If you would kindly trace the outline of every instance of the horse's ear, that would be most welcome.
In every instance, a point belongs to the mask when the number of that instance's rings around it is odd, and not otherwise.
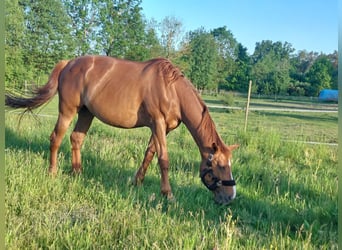
[[[232,151],[239,147],[241,145],[237,144],[232,145],[228,146],[228,148],[231,152]]]
[[[218,147],[215,142],[214,144],[213,142],[212,147],[214,151],[215,154],[218,150]]]

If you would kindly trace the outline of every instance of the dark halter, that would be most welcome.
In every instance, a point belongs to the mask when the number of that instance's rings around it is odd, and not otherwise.
[[[201,172],[200,176],[203,183],[209,190],[213,191],[217,189],[218,187],[223,186],[234,186],[236,185],[235,180],[221,180],[215,176],[213,172],[212,167],[213,154],[210,154],[208,159],[207,161],[207,165],[208,167]],[[206,183],[205,178],[205,177],[208,173],[209,174],[213,177],[212,178],[213,183],[211,184]]]

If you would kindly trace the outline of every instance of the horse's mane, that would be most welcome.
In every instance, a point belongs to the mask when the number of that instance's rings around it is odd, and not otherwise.
[[[180,69],[173,65],[168,59],[162,58],[157,58],[149,61],[149,65],[151,66],[153,65],[154,67],[155,65],[158,70],[158,71],[164,79],[167,84],[170,84],[174,82],[180,78],[180,77],[184,77],[183,73],[180,70]]]
[[[209,110],[207,106],[203,100],[200,96],[199,92],[197,90],[194,86],[194,85],[190,83],[191,88],[194,93],[200,104],[203,108],[202,113],[202,119],[200,124],[198,128],[198,131],[203,135],[209,134],[212,138],[210,139],[214,142],[218,141],[217,142],[219,143],[220,140],[217,140],[217,136],[218,138],[219,136],[217,132],[216,127],[209,113]]]
[[[170,84],[176,81],[181,77],[185,79],[188,83],[190,88],[193,92],[203,108],[202,113],[202,119],[198,127],[197,126],[198,133],[202,135],[202,137],[210,137],[208,141],[211,141],[220,147],[223,143],[220,137],[217,132],[216,127],[209,113],[208,108],[200,96],[197,90],[190,81],[186,79],[180,69],[176,67],[168,60],[164,58],[156,58],[148,61],[148,68],[150,67],[157,68],[158,73],[163,77],[165,84]]]
[[[216,127],[209,113],[208,107],[206,106],[202,100],[201,100],[203,104],[202,119],[199,127],[198,128],[198,132],[203,136],[210,137],[209,140],[216,144],[219,147],[221,147],[223,143],[219,135],[218,135]]]

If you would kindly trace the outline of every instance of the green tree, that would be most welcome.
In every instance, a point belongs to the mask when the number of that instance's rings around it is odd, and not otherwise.
[[[221,88],[230,89],[234,89],[236,82],[233,75],[237,67],[236,63],[237,55],[237,48],[238,44],[231,31],[226,28],[228,27],[224,26],[211,30],[211,34],[215,39],[218,57],[217,58],[217,72],[215,80]]]
[[[338,53],[339,52],[335,51],[331,54],[327,55],[328,58],[331,63],[332,67],[332,71],[331,74],[332,78],[331,87],[333,89],[338,89]]]
[[[94,46],[95,46],[94,40],[95,42],[96,29],[99,24],[98,5],[98,1],[94,0],[63,0],[67,13],[71,20],[71,34],[75,43],[75,55],[77,56],[89,54],[96,53]]]
[[[256,47],[254,53],[252,57],[253,63],[252,72],[252,76],[254,79],[257,86],[257,91],[258,93],[270,95],[271,94],[277,95],[286,93],[287,90],[290,85],[290,56],[293,51],[292,45],[286,42],[284,44],[281,42],[274,42],[267,40],[260,43],[256,43]]]
[[[288,94],[291,95],[300,95],[302,96],[307,95],[308,90],[311,84],[305,81],[307,80],[306,76],[309,70],[312,66],[314,62],[317,58],[318,57],[318,53],[312,52],[308,52],[304,50],[301,50],[303,51],[299,51],[296,55],[293,55],[290,59],[290,73],[291,83],[289,87],[288,88]]]
[[[188,33],[181,42],[180,40],[180,43],[178,47],[178,49],[174,54],[171,60],[175,65],[179,67],[186,76],[190,76],[190,70],[191,64],[190,60],[191,56],[191,50],[190,41],[187,39],[189,38]]]
[[[247,48],[242,45],[241,43],[238,43],[236,50],[236,59],[234,63],[234,67],[232,72],[230,74],[227,79],[227,81],[231,87],[232,88],[227,88],[229,89],[244,92],[248,91],[248,83],[250,79],[250,58],[247,52]]]
[[[23,10],[19,4],[18,0],[5,0],[5,13],[6,17],[5,36],[5,69],[6,67],[5,76],[5,86],[7,87],[11,86],[12,87],[22,87],[25,81],[28,77],[28,72],[25,68],[25,65],[23,59],[23,54],[24,52],[22,48],[25,41],[25,37],[24,14]]]
[[[199,90],[217,88],[217,83],[215,80],[217,73],[217,56],[218,58],[216,43],[212,35],[204,30],[204,27],[197,30],[189,33],[190,59],[189,57],[190,65],[190,69],[189,76],[192,81]]]
[[[23,7],[25,15],[25,34],[26,32],[25,43],[23,43],[24,57],[24,62],[26,67],[30,67],[36,77],[48,75],[57,61],[71,57],[73,57],[74,47],[74,43],[71,34],[71,21],[66,12],[64,6],[61,1],[55,0],[36,1],[24,0],[20,0],[20,3]]]
[[[99,3],[99,15],[100,25],[97,36],[97,45],[103,53],[109,56],[113,56],[135,60],[145,60],[148,53],[146,34],[145,33],[146,24],[143,19],[141,12],[141,0],[106,0]]]
[[[308,72],[306,76],[307,82],[311,83],[309,89],[308,87],[307,95],[312,96],[317,96],[322,89],[327,89],[331,88],[332,84],[333,66],[332,62],[329,59],[326,55],[322,55],[317,58]]]
[[[162,56],[164,52],[162,51],[164,50],[158,38],[157,31],[159,25],[158,24],[153,18],[152,20],[146,21],[144,22],[146,23],[145,34],[146,45],[145,46],[147,50],[146,57],[146,59],[149,59]]]
[[[173,16],[168,16],[163,19],[159,25],[160,32],[161,34],[160,38],[160,42],[162,46],[164,49],[164,57],[172,59],[175,55],[176,49],[182,35],[182,22],[175,17]]]
[[[224,26],[222,27],[216,28],[211,31],[211,33],[215,39],[217,43],[218,54],[224,58],[225,60],[230,58],[232,59],[236,59],[236,48],[238,44],[231,31],[226,28],[228,27]]]
[[[290,62],[291,66],[290,73],[291,78],[296,81],[300,82],[304,82],[305,80],[305,76],[312,65],[319,55],[317,54],[319,53],[312,52],[308,52],[304,50],[300,51],[295,55],[291,57]]]

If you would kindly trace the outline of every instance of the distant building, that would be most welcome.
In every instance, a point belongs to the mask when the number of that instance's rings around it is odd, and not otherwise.
[[[321,91],[320,91],[318,99],[321,101],[331,101],[338,102],[338,90],[325,89]]]

